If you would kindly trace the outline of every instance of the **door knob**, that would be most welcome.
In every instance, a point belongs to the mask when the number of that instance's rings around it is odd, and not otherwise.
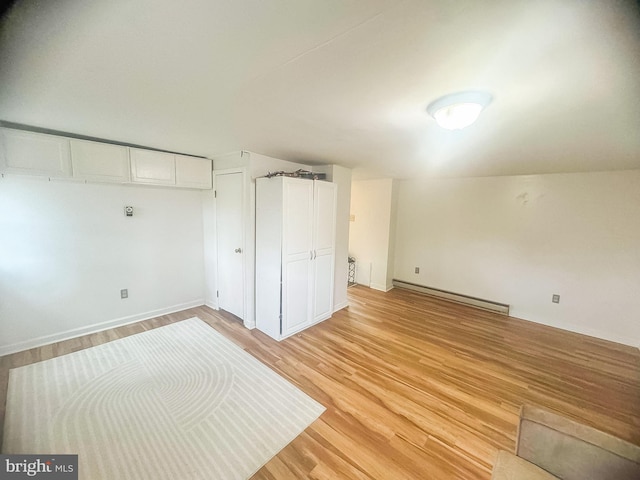
[[[233,251],[236,253],[241,253],[242,251],[242,249],[241,248],[237,248]]]

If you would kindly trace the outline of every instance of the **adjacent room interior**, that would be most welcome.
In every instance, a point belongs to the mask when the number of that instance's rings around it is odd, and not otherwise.
[[[79,455],[71,467],[83,478],[361,479],[582,478],[584,470],[631,479],[640,471],[640,30],[640,7],[636,1],[561,2],[403,0],[306,1],[268,0],[58,2],[15,0],[3,10],[0,26],[0,422],[2,455]]]

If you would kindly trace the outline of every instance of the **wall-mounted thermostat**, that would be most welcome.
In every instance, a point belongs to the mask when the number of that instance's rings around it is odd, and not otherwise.
[[[125,206],[124,208],[125,216],[130,217],[134,216],[133,215],[133,206]]]

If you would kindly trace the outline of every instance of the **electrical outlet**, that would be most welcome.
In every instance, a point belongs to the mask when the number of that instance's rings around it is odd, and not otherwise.
[[[419,267],[415,267],[415,274],[419,274],[420,269]]]
[[[560,301],[560,295],[556,294],[553,294],[552,298],[552,302],[558,304]]]
[[[120,294],[121,292],[121,299],[125,299],[128,298],[128,289],[121,289]]]

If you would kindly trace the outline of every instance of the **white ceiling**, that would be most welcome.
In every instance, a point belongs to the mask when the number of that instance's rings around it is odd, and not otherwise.
[[[335,163],[354,168],[356,177],[476,176],[629,169],[640,169],[640,17],[636,1],[533,0],[185,0],[20,0],[4,19],[0,48],[0,120],[205,156],[243,149],[302,163]],[[495,98],[476,124],[463,131],[443,131],[425,112],[426,105],[441,95],[465,89],[483,89]]]

